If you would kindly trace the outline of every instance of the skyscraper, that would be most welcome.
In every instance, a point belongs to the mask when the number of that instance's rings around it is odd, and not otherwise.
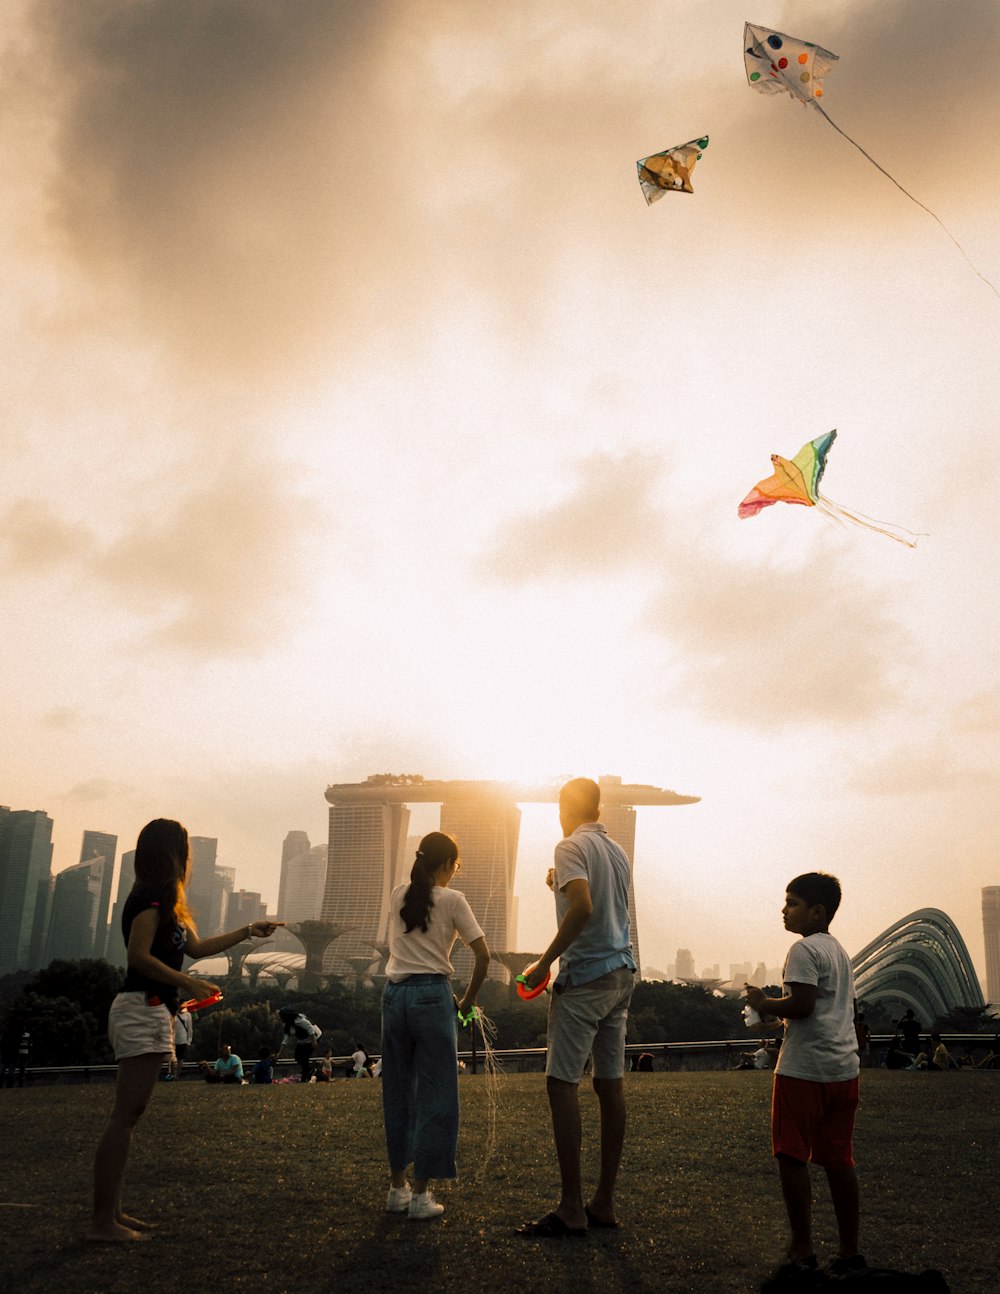
[[[465,793],[442,802],[440,820],[442,831],[456,838],[462,866],[450,886],[464,893],[484,933],[488,946],[495,951],[515,950],[517,937],[513,919],[513,891],[521,817],[521,811],[510,794],[502,794],[487,784],[480,790]],[[457,944],[452,960],[460,976],[466,974],[471,965],[470,953]],[[506,973],[499,962],[490,967],[494,977],[505,979]]]
[[[123,852],[115,901],[110,920],[105,956],[110,963],[123,967],[126,965],[126,950],[122,934],[121,919],[125,903],[135,881],[134,866],[135,850]]]
[[[83,835],[80,858],[81,862],[103,857],[106,863],[96,919],[94,947],[89,955],[99,959],[106,955],[110,899],[117,846],[117,835],[85,829]]]
[[[675,971],[676,978],[683,980],[689,980],[695,978],[695,964],[693,956],[690,950],[686,949],[678,949],[676,954]]]
[[[222,932],[225,918],[227,871],[229,875],[228,890],[232,888],[231,869],[220,869],[217,864],[218,839],[193,836],[189,838],[190,854],[190,876],[188,888],[189,901],[199,932],[207,937]]]
[[[346,958],[371,953],[373,960],[377,954],[373,945],[386,939],[388,903],[394,880],[400,868],[411,811],[404,803],[394,802],[337,803],[331,796],[332,787],[327,796],[331,800],[327,867],[321,919],[352,927],[350,931],[337,941],[332,964],[341,974],[349,968]]]
[[[99,909],[105,873],[109,865],[102,856],[73,865],[56,875],[46,950],[46,962],[58,959],[72,961],[93,957]]]
[[[42,811],[12,810],[0,805],[0,975],[20,969],[34,969],[41,965],[44,943],[44,925],[51,868],[53,821]]]
[[[995,1009],[1000,1008],[1000,885],[982,888],[982,907],[987,986],[986,999]]]

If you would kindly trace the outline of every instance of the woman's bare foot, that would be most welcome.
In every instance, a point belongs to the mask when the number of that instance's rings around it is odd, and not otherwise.
[[[108,1226],[99,1227],[93,1223],[85,1239],[92,1242],[108,1242],[113,1243],[135,1241],[145,1241],[150,1238],[148,1234],[134,1230],[117,1222],[113,1222]]]
[[[156,1229],[161,1225],[157,1222],[149,1222],[138,1219],[125,1213],[121,1213],[116,1216],[116,1221],[119,1225],[131,1230],[141,1232],[151,1231]]]

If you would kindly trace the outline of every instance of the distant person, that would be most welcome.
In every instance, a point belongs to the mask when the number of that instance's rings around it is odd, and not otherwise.
[[[600,788],[594,780],[578,777],[560,788],[559,815],[563,838],[557,844],[549,881],[555,896],[557,931],[543,955],[524,974],[528,989],[542,984],[556,958],[560,963],[549,1005],[547,1041],[546,1084],[561,1184],[560,1201],[551,1212],[518,1228],[518,1234],[531,1238],[585,1238],[588,1228],[617,1228],[614,1194],[624,1142],[625,1125],[624,1064],[627,1019],[636,969],[632,951],[628,898],[631,871],[628,857],[600,822]],[[589,1205],[584,1202],[581,1171],[581,1122],[579,1086],[591,1057],[593,1061],[593,1086],[600,1106],[600,1175]]]
[[[213,1066],[209,1066],[207,1062],[201,1061],[202,1074],[206,1082],[213,1084],[221,1083],[230,1085],[241,1084],[243,1080],[243,1066],[241,1057],[232,1052],[231,1044],[223,1044],[218,1058]]]
[[[325,1083],[332,1081],[333,1067],[332,1050],[328,1048],[321,1059],[317,1063],[315,1076],[318,1082]]]
[[[996,1035],[994,1039],[992,1045],[982,1059],[976,1063],[976,1068],[987,1069],[995,1069],[1000,1068],[1000,1035]]]
[[[654,1066],[654,1058],[652,1054],[648,1052],[644,1052],[639,1055],[636,1068],[638,1072],[653,1072]]]
[[[935,1033],[931,1035],[932,1050],[930,1057],[924,1050],[918,1053],[908,1068],[916,1070],[925,1070],[937,1072],[944,1072],[955,1066],[946,1047],[940,1035]]]
[[[890,1042],[886,1055],[885,1068],[892,1070],[900,1070],[908,1068],[914,1060],[913,1056],[903,1050],[901,1037],[897,1033]]]
[[[183,1064],[189,1046],[193,1037],[193,1018],[191,1013],[181,1004],[174,1019],[174,1060],[171,1066],[171,1075],[176,1080],[180,1080],[183,1072]]]
[[[839,1253],[827,1270],[836,1277],[867,1267],[858,1249],[859,1199],[852,1145],[859,1081],[855,990],[850,957],[828,929],[841,901],[841,886],[834,876],[816,872],[800,875],[789,883],[782,912],[786,930],[800,937],[788,952],[783,972],[783,997],[767,997],[760,987],[746,986],[747,1003],[762,1015],[785,1019],[785,1032],[775,1071],[772,1104],[772,1144],[778,1167],[791,1236],[780,1278],[793,1278],[818,1267],[811,1234],[810,1161],[826,1171],[839,1231]]]
[[[355,1046],[355,1050],[352,1054],[352,1060],[354,1064],[353,1076],[357,1078],[366,1077],[371,1077],[369,1066],[369,1057],[367,1051],[360,1042],[356,1042]]]
[[[908,1008],[897,1023],[897,1030],[902,1039],[903,1049],[915,1057],[921,1050],[921,1039],[922,1027],[920,1021],[915,1018],[913,1008]]]
[[[3,1031],[0,1035],[0,1075],[2,1075],[2,1084],[4,1088],[14,1088],[19,1056],[19,1047],[22,1030],[11,1014],[7,1019]]]
[[[94,1213],[87,1239],[98,1241],[134,1241],[146,1239],[150,1225],[123,1212],[121,1191],[133,1130],[155,1087],[163,1062],[174,1057],[174,1015],[178,1008],[179,990],[199,1000],[218,992],[218,985],[183,973],[184,956],[198,958],[216,955],[250,937],[268,938],[281,923],[257,921],[233,931],[207,938],[198,936],[186,899],[185,889],[189,873],[189,842],[187,830],[174,820],[157,819],[147,824],[139,834],[134,857],[135,883],[127,898],[122,915],[122,933],[127,949],[127,969],[123,988],[111,1005],[107,1031],[119,1066],[114,1106],[97,1148],[94,1167]]]
[[[871,1032],[867,1024],[863,1013],[859,1013],[856,1025],[856,1033],[860,1067],[865,1068],[870,1067],[871,1061]]]
[[[264,1046],[259,1049],[258,1058],[251,1072],[251,1085],[269,1085],[273,1083],[274,1056],[268,1047]]]
[[[321,1029],[310,1021],[304,1014],[293,1007],[282,1007],[278,1013],[283,1023],[284,1033],[281,1049],[290,1041],[294,1046],[294,1058],[300,1069],[300,1082],[307,1083],[311,1076],[311,1059],[316,1049],[317,1041],[321,1034]]]
[[[17,1065],[17,1088],[23,1088],[26,1070],[30,1055],[31,1040],[29,1031],[25,1029],[22,1033],[18,1044]]]
[[[459,1116],[456,1010],[466,1015],[473,1006],[491,960],[485,937],[463,893],[449,888],[460,866],[458,846],[450,836],[436,830],[423,837],[416,852],[409,883],[394,888],[389,903],[389,954],[382,1003],[382,1100],[390,1176],[386,1205],[387,1212],[406,1212],[411,1220],[430,1220],[443,1214],[444,1206],[435,1200],[429,1185],[431,1179],[455,1179]],[[459,936],[474,955],[474,966],[463,996],[456,1000],[451,987],[451,950]],[[413,1163],[413,1188],[406,1181],[406,1169]]]
[[[736,1069],[743,1070],[765,1070],[771,1068],[772,1054],[765,1039],[761,1039],[758,1048],[752,1051],[741,1052],[741,1060]]]

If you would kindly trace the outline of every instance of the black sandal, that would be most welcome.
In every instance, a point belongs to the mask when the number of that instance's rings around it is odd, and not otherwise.
[[[550,1212],[538,1221],[524,1223],[516,1229],[516,1234],[531,1238],[585,1238],[587,1234],[587,1227],[577,1228],[569,1227],[558,1214]]]

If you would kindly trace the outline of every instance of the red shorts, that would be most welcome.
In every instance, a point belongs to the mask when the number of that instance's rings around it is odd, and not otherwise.
[[[815,1164],[825,1168],[848,1168],[854,1166],[852,1140],[859,1095],[859,1078],[829,1083],[806,1080],[775,1074],[772,1101],[772,1153]]]

